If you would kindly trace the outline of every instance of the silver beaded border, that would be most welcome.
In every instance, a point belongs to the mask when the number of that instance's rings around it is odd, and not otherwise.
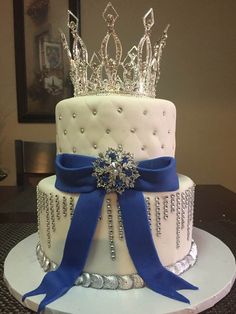
[[[75,285],[85,287],[89,287],[98,289],[121,290],[126,290],[136,288],[141,288],[145,286],[143,279],[137,274],[119,275],[102,275],[94,273],[89,273],[85,272],[75,280]],[[181,260],[172,265],[165,267],[174,274],[178,275],[182,274],[195,264],[197,260],[197,248],[196,244],[193,240],[189,253]],[[50,271],[57,269],[57,264],[51,261],[47,258],[42,249],[39,242],[36,247],[36,252],[37,258],[41,266],[45,272]]]

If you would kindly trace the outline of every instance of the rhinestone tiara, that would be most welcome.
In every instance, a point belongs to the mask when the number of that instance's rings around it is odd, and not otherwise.
[[[70,50],[64,33],[61,32],[62,43],[70,62],[70,76],[74,89],[74,96],[94,94],[128,94],[140,96],[156,97],[156,86],[160,77],[160,65],[163,49],[166,45],[167,33],[169,25],[166,26],[160,39],[152,46],[150,38],[151,30],[154,24],[154,17],[153,8],[149,9],[143,18],[144,34],[141,38],[137,46],[133,46],[128,52],[124,59],[122,59],[122,44],[115,30],[115,23],[119,15],[113,6],[109,1],[102,15],[107,27],[107,32],[101,43],[100,49],[98,53],[94,52],[89,62],[88,52],[85,44],[78,33],[78,18],[70,11],[68,11],[68,26],[71,32],[73,38],[72,53]],[[115,50],[113,54],[109,53],[108,44],[113,39]]]

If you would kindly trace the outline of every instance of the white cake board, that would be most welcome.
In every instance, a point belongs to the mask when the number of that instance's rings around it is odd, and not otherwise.
[[[156,314],[199,313],[204,310],[211,307],[225,296],[230,290],[234,282],[236,273],[236,269],[234,256],[226,245],[214,236],[200,229],[194,228],[193,236],[198,248],[198,260],[195,266],[181,276],[185,279],[200,288],[196,291],[184,290],[181,292],[191,301],[190,305],[164,297],[146,288],[121,291],[98,290],[92,288],[74,287],[65,295],[47,306],[44,313],[63,314],[69,313],[78,314],[125,314],[129,313],[134,314]],[[4,279],[12,295],[19,301],[20,301],[23,294],[37,287],[45,274],[40,267],[36,257],[35,250],[36,244],[38,240],[37,234],[33,234],[16,245],[10,252],[5,260],[4,271]],[[24,305],[34,311],[37,310],[38,305],[44,296],[40,295],[26,299]]]

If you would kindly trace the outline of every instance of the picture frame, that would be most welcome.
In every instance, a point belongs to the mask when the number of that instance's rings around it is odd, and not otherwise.
[[[63,47],[61,42],[59,29],[64,32],[71,45],[72,39],[67,26],[68,10],[74,13],[80,19],[80,0],[13,0],[14,18],[15,52],[16,78],[18,123],[55,123],[55,107],[58,102],[65,98],[72,97],[72,86],[69,79],[69,63],[66,55],[63,51]]]

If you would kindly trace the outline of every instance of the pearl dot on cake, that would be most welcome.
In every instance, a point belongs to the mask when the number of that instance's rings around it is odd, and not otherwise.
[[[38,235],[40,238],[40,230],[39,232],[40,228],[40,209],[41,205],[40,200],[41,199],[39,189],[37,185],[36,190],[36,202],[37,218],[37,225]]]
[[[54,207],[53,200],[53,196],[51,192],[49,195],[49,207],[51,216],[52,230],[54,232],[56,231],[55,218]]]
[[[58,195],[55,195],[55,199],[56,209],[56,214],[57,220],[60,220],[61,217],[60,212],[60,206],[59,199]]]
[[[173,213],[175,210],[175,194],[171,194],[171,212]]]
[[[71,219],[72,219],[74,208],[74,198],[72,197],[70,197],[69,206],[70,215]]]
[[[167,220],[168,218],[168,196],[165,196],[163,202],[164,211],[163,216],[164,220]]]
[[[93,115],[96,115],[97,114],[97,110],[94,109],[93,111]]]
[[[67,217],[67,199],[64,195],[63,197],[62,208],[62,212],[64,217]]]
[[[46,229],[47,241],[47,245],[49,249],[51,246],[51,241],[50,224],[51,224],[50,221],[49,207],[48,196],[46,193],[43,193],[44,201],[44,208],[46,212]]]
[[[108,134],[112,131],[110,129],[106,129],[106,133]]]
[[[62,118],[62,115],[59,115],[59,120],[63,119]]]
[[[161,219],[160,204],[160,200],[159,196],[156,196],[155,199],[155,204],[156,220],[156,233],[157,237],[160,237],[161,235]]]
[[[76,149],[77,148],[73,147],[73,153],[76,153]]]
[[[119,235],[119,239],[122,240],[123,240],[124,236],[123,222],[122,219],[121,211],[120,206],[118,200],[117,201],[117,205],[118,221],[119,228],[118,229]]]
[[[84,128],[80,128],[80,132],[83,133],[84,133]]]
[[[150,197],[145,197],[145,199],[147,210],[148,221],[150,226],[150,230],[151,228],[151,222],[152,224],[151,219],[151,208],[150,201]]]
[[[76,113],[73,113],[72,116],[74,118],[76,118]]]
[[[183,230],[185,226],[185,211],[187,203],[186,196],[186,190],[185,192],[181,192],[181,206],[182,204],[181,209],[181,230]]]
[[[97,145],[95,144],[93,144],[94,149],[97,149]]]
[[[131,133],[135,133],[136,129],[135,128],[131,128],[130,131]]]
[[[64,133],[65,136],[67,134],[67,130],[65,128]]]
[[[116,258],[116,254],[115,249],[114,238],[113,221],[112,210],[111,205],[111,201],[110,199],[106,199],[107,216],[108,220],[108,232],[109,238],[110,256],[112,260],[115,260]]]
[[[120,107],[116,110],[120,113],[122,113],[123,109]]]
[[[180,246],[180,231],[181,215],[181,205],[180,194],[178,191],[176,195],[177,197],[177,205],[176,222],[176,248],[178,249]]]

